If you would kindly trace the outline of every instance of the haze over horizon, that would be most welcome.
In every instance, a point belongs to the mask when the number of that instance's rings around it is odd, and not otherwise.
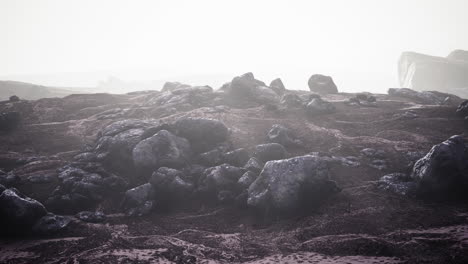
[[[311,74],[320,73],[332,76],[341,91],[359,91],[384,92],[390,87],[398,86],[397,61],[402,51],[414,51],[443,57],[455,49],[468,49],[468,16],[468,1],[458,0],[390,0],[268,1],[219,1],[211,0],[133,1],[111,0],[96,1],[48,0],[37,1],[19,0],[0,0],[0,33],[4,39],[0,44],[0,78],[54,86],[94,86],[111,75],[126,81],[159,80],[178,80],[211,85],[216,88],[233,77],[250,71],[259,79],[268,82],[280,76],[288,89],[307,89],[307,80]]]

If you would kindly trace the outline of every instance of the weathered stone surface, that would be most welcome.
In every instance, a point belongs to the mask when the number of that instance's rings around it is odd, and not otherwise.
[[[195,152],[202,152],[210,150],[218,144],[227,140],[229,135],[229,130],[224,123],[218,120],[205,118],[196,118],[187,117],[178,119],[175,123],[174,127],[178,136],[183,137],[189,140]]]
[[[269,143],[265,144],[262,144],[255,146],[253,156],[263,162],[266,162],[272,160],[278,160],[283,159],[286,157],[287,153],[286,149],[281,144],[275,143]]]
[[[248,190],[248,205],[256,207],[272,207],[276,209],[288,211],[302,206],[304,202],[310,205],[339,190],[335,183],[329,179],[328,165],[326,160],[316,156],[308,155],[289,159],[272,161],[267,162],[260,175],[250,186]]]
[[[313,74],[309,79],[308,84],[310,91],[319,93],[320,94],[333,94],[338,93],[338,91],[337,87],[332,78],[332,77],[319,74]]]

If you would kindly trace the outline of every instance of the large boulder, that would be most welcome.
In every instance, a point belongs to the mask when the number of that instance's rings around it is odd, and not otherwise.
[[[265,144],[262,144],[255,146],[253,156],[263,162],[267,162],[267,161],[284,159],[287,155],[287,152],[283,145],[276,143],[269,143]]]
[[[464,139],[460,136],[452,136],[451,138],[437,145],[433,146],[431,150],[422,158],[415,163],[411,176],[417,184],[417,192],[421,197],[431,199],[447,199],[463,197],[467,197],[468,183],[468,151]]]
[[[246,169],[233,166],[226,164],[222,164],[222,165],[214,167],[209,168],[204,171],[203,175],[200,179],[199,185],[200,191],[209,193],[218,192],[224,190],[234,190],[239,179],[246,171]]]
[[[37,201],[28,197],[22,195],[13,189],[6,189],[0,194],[0,233],[13,233],[31,231],[32,226],[40,219],[47,214],[47,211],[43,205]]]
[[[286,91],[286,89],[281,79],[279,78],[275,78],[270,84],[270,88],[275,91],[278,95],[283,95]]]
[[[279,95],[274,91],[279,89],[275,88],[271,88],[267,86],[264,82],[257,80],[251,72],[244,74],[240,76],[235,77],[230,83],[223,85],[220,90],[224,91],[229,98],[236,100],[247,101],[251,101],[262,104],[277,104],[279,101]]]
[[[202,118],[185,117],[179,119],[175,122],[174,127],[178,136],[183,137],[189,140],[195,152],[202,152],[210,150],[218,144],[223,142],[227,140],[229,135],[229,130],[223,122],[214,119]]]
[[[333,94],[338,93],[338,91],[337,87],[332,78],[332,77],[324,75],[318,74],[314,74],[309,78],[308,83],[308,84],[310,91],[315,92],[321,94]]]
[[[155,191],[153,187],[149,182],[145,184],[141,185],[126,191],[122,203],[122,207],[125,211],[127,215],[132,216],[141,216],[149,214],[153,209],[155,205],[155,200],[154,202],[155,195]]]
[[[263,208],[271,208],[283,211],[293,210],[303,206],[311,206],[320,201],[328,195],[340,191],[334,182],[329,180],[328,162],[320,157],[309,155],[282,160],[270,161],[266,163],[260,175],[250,186],[248,190],[248,205]]]
[[[166,130],[162,130],[154,135],[138,143],[133,150],[133,160],[135,167],[143,171],[153,171],[161,167],[181,168],[189,161],[191,154],[190,143],[185,138],[179,137]]]
[[[447,57],[438,57],[412,52],[404,52],[401,56],[398,65],[399,78],[401,87],[405,87],[420,91],[436,90],[449,93],[455,94],[462,97],[468,97],[468,60],[466,60],[467,51],[454,51]]]

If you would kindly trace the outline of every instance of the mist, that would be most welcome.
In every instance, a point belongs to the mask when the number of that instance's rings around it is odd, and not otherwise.
[[[468,49],[468,18],[466,14],[468,2],[461,0],[375,1],[371,0],[289,1],[216,1],[212,0],[190,1],[185,0],[163,1],[69,1],[47,0],[42,1],[4,0],[0,3],[0,32],[3,40],[0,44],[0,79],[22,81],[51,86],[82,87],[94,87],[111,76],[127,82],[150,82],[177,80],[196,85],[209,85],[217,88],[237,75],[247,72],[254,72],[257,78],[268,81],[280,77],[288,89],[307,89],[307,80],[311,74],[318,73],[332,76],[341,91],[348,92],[366,91],[384,93],[390,87],[398,87],[397,62],[402,51],[414,51],[443,57],[455,49]],[[161,82],[154,82],[155,87]]]

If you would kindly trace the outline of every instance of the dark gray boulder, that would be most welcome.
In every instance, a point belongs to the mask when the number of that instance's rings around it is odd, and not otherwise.
[[[222,165],[206,169],[203,175],[200,179],[199,185],[200,191],[205,192],[215,192],[223,190],[234,190],[239,179],[246,171],[244,168],[235,167],[227,164]]]
[[[276,143],[266,143],[268,144],[263,144],[255,146],[253,156],[263,162],[266,162],[272,160],[278,160],[283,159],[287,156],[287,152],[283,145]]]
[[[47,213],[46,215],[41,218],[36,222],[32,228],[32,230],[35,234],[44,235],[50,235],[59,231],[68,226],[71,221],[70,217],[57,215],[51,213]]]
[[[227,140],[229,136],[229,130],[223,122],[214,119],[202,118],[185,117],[179,119],[175,122],[174,127],[178,136],[183,137],[189,140],[191,144],[194,151],[199,153],[207,151],[212,149],[218,144],[223,142]]]
[[[255,173],[260,173],[263,168],[264,164],[264,163],[260,161],[256,158],[252,157],[253,158],[250,158],[244,166],[244,168]]]
[[[155,192],[153,186],[149,183],[144,184],[126,191],[122,203],[122,207],[125,211],[127,215],[132,216],[141,216],[149,214],[152,210],[155,205],[155,201],[154,200],[155,196]]]
[[[306,111],[309,116],[314,116],[327,114],[331,114],[335,112],[336,112],[336,110],[335,106],[331,103],[324,100],[320,98],[313,98],[306,106]]]
[[[424,198],[433,199],[450,199],[454,198],[467,197],[468,183],[468,153],[464,139],[460,136],[452,136],[451,138],[437,145],[433,146],[429,152],[415,163],[411,176],[418,185],[417,189],[418,195]]]
[[[276,124],[272,126],[267,135],[268,141],[274,143],[278,143],[286,147],[296,147],[300,145],[301,141],[297,139],[296,139],[291,130],[287,128],[284,126],[277,124]]]
[[[20,98],[18,96],[14,95],[13,95],[9,97],[9,101],[12,102],[16,102],[20,101]]]
[[[192,193],[194,189],[194,184],[188,180],[184,173],[178,170],[165,167],[162,167],[155,171],[152,175],[149,182],[155,190],[155,194],[158,201],[162,200],[188,198]]]
[[[333,94],[338,93],[338,91],[337,87],[332,78],[332,77],[324,75],[318,74],[314,74],[309,78],[308,83],[308,84],[310,91],[315,92],[321,94]]]
[[[0,196],[0,222],[1,224],[0,233],[12,233],[10,234],[21,233],[31,231],[32,226],[40,219],[47,214],[47,211],[41,203],[28,197],[22,195],[14,189],[5,189]]]
[[[273,90],[279,95],[283,95],[286,91],[286,89],[281,79],[279,78],[275,78],[277,79],[272,80],[269,87]]]
[[[179,168],[184,166],[189,160],[191,156],[191,152],[190,143],[184,138],[173,135],[170,131],[162,130],[154,135],[138,143],[133,150],[133,161],[136,168],[142,171],[153,171],[161,167]]]
[[[249,159],[249,153],[246,149],[242,148],[241,148],[231,151],[224,154],[224,158],[225,162],[231,165],[240,167],[246,164],[246,163]]]
[[[317,156],[307,155],[282,160],[270,161],[266,163],[260,175],[250,186],[248,190],[248,205],[261,208],[273,208],[282,211],[287,211],[296,209],[304,206],[307,207],[319,202],[329,195],[335,193],[340,190],[333,181],[329,180],[328,164],[327,160]]]
[[[226,94],[228,98],[238,102],[243,101],[255,102],[261,104],[273,105],[279,103],[279,97],[275,90],[269,87],[263,82],[256,79],[253,74],[249,72],[240,76],[235,77],[230,83],[224,85],[219,89]]]
[[[258,176],[258,174],[254,172],[250,171],[248,171],[245,173],[239,178],[238,183],[239,187],[244,190],[248,188],[256,179]]]
[[[459,106],[458,106],[456,111],[457,115],[458,115],[462,117],[464,117],[468,116],[468,100],[463,101]]]

